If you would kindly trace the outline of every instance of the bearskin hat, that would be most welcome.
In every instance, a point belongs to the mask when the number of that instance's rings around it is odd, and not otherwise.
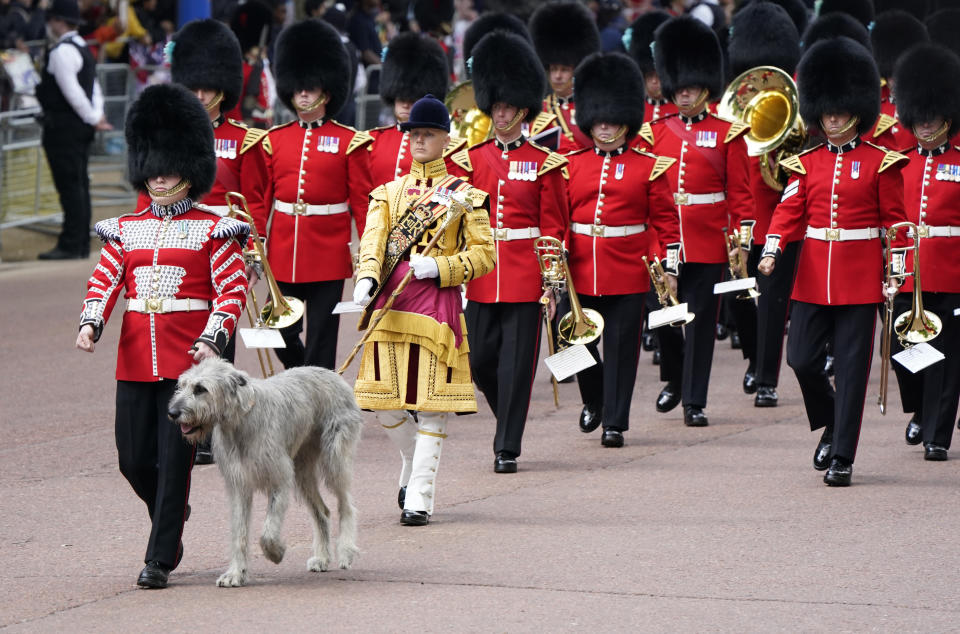
[[[330,99],[326,105],[326,111],[329,116],[335,116],[343,108],[350,91],[350,66],[349,57],[336,30],[326,22],[314,19],[308,19],[293,24],[282,31],[276,41],[275,63],[277,90],[281,101],[289,107],[294,94],[300,90],[320,88],[329,94]]]
[[[268,6],[259,0],[250,0],[237,7],[230,21],[230,27],[238,38],[242,51],[246,52],[260,44],[264,28],[268,29],[273,19],[273,12]]]
[[[879,16],[884,12],[892,10],[900,10],[909,12],[915,17],[920,20],[925,20],[929,9],[927,0],[874,0],[874,4],[876,15]]]
[[[809,11],[806,4],[801,0],[744,0],[735,11],[735,13],[752,5],[756,2],[766,2],[780,6],[787,12],[794,24],[799,34],[803,34],[809,24]]]
[[[654,10],[643,14],[634,21],[623,36],[626,49],[638,65],[644,76],[655,72],[651,43],[653,42],[656,29],[665,22],[669,20],[671,16],[664,11]]]
[[[881,77],[888,78],[892,76],[897,60],[900,56],[913,46],[930,41],[925,25],[909,13],[893,9],[878,16],[870,33],[874,57],[877,63]]]
[[[547,68],[552,64],[576,67],[589,54],[601,51],[599,32],[592,13],[581,3],[568,1],[546,3],[536,10],[530,19],[529,28],[534,47],[543,65]]]
[[[942,117],[951,122],[948,137],[953,138],[960,130],[960,57],[948,49],[934,44],[923,44],[912,49],[900,57],[894,73],[898,116],[903,124],[912,130],[914,126]]]
[[[664,98],[673,100],[675,92],[685,87],[698,86],[707,89],[712,98],[719,98],[723,90],[723,64],[720,44],[713,30],[697,19],[689,16],[673,17],[656,31],[654,49],[655,66],[660,79]]]
[[[448,34],[452,32],[452,23],[455,9],[453,0],[413,0],[411,3],[414,17],[422,33],[441,33]]]
[[[844,13],[837,12],[817,19],[811,23],[803,37],[802,45],[804,52],[808,50],[815,44],[821,41],[838,37],[847,37],[862,45],[868,50],[872,50],[869,31],[853,17]]]
[[[945,9],[932,14],[927,18],[926,23],[927,30],[931,41],[947,48],[960,55],[960,13],[960,9]]]
[[[482,15],[469,25],[464,35],[462,46],[463,59],[467,60],[471,57],[473,49],[483,36],[497,30],[501,30],[513,33],[522,37],[529,42],[530,36],[525,23],[515,16],[504,12],[489,12]]]
[[[446,95],[450,75],[446,55],[438,42],[429,36],[413,32],[404,32],[393,38],[386,49],[382,66],[380,84],[380,96],[385,103],[392,106],[397,99],[414,102],[427,94]]]
[[[226,112],[234,108],[239,100],[243,82],[242,54],[238,40],[232,31],[222,22],[212,19],[190,21],[172,37],[173,49],[171,53],[170,68],[172,80],[192,90],[205,89],[223,92],[221,111]]]
[[[945,9],[955,9],[960,8],[960,0],[933,0],[933,9],[937,11]]]
[[[733,15],[728,51],[729,72],[732,78],[747,70],[759,66],[774,66],[792,75],[800,58],[800,36],[792,20],[784,9],[770,2],[755,2]]]
[[[863,134],[872,128],[880,112],[880,79],[876,64],[870,52],[858,43],[846,37],[839,37],[818,42],[805,53],[798,66],[797,77],[801,116],[808,126],[821,127],[820,121],[824,114],[846,112],[859,117],[858,132]]]
[[[869,27],[870,23],[873,22],[875,14],[874,7],[872,0],[821,0],[817,14],[818,18],[832,13],[841,12],[850,15],[858,21],[865,27]]]
[[[128,151],[127,179],[138,190],[145,191],[147,179],[158,176],[177,174],[191,183],[190,195],[196,199],[208,192],[215,182],[217,166],[214,150],[213,130],[207,112],[196,96],[181,85],[171,83],[149,86],[132,105],[126,119],[125,134]]]
[[[575,79],[577,102],[577,124],[581,131],[589,137],[595,123],[621,124],[627,126],[627,141],[633,138],[643,123],[645,103],[644,98],[644,79],[639,67],[631,57],[621,53],[595,53],[584,60],[576,70]]]
[[[542,99],[547,87],[544,69],[530,43],[521,36],[501,30],[497,30],[485,35],[473,49],[472,75],[475,98],[479,109],[489,115],[495,103],[503,102],[519,108],[529,109],[526,121],[533,121],[542,109]]]

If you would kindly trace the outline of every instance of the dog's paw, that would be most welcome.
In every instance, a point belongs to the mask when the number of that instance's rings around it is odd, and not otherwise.
[[[307,563],[307,570],[314,572],[326,572],[329,568],[329,558],[325,556],[323,557],[319,557],[315,556],[310,558]]]
[[[240,587],[245,585],[247,580],[247,574],[245,570],[236,570],[231,568],[219,577],[217,581],[217,587]]]
[[[281,562],[285,554],[285,544],[279,539],[271,539],[264,535],[260,540],[260,544],[263,554],[273,563],[278,564]]]
[[[359,549],[355,546],[342,546],[338,545],[338,564],[340,569],[349,569],[359,554]]]

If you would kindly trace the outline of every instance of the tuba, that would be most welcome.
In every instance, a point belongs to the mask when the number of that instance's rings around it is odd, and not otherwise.
[[[475,100],[473,84],[471,80],[466,80],[453,87],[445,97],[444,103],[451,116],[451,125],[450,134],[452,139],[466,139],[468,147],[472,147],[491,138],[493,133],[492,119],[478,108]]]
[[[641,259],[644,263],[651,280],[652,285],[660,303],[663,308],[667,308],[678,305],[679,303],[677,298],[667,285],[664,271],[659,257],[654,256],[652,265],[648,260],[647,256],[643,255]],[[695,315],[691,312],[687,312],[685,317],[672,321],[669,325],[673,327],[679,327],[694,321]]]
[[[774,66],[759,66],[746,71],[730,82],[718,105],[718,115],[723,118],[744,123],[751,126],[745,137],[749,156],[760,156],[761,174],[765,183],[777,192],[784,189],[786,177],[779,167],[779,159],[801,152],[807,137],[806,127],[799,114],[799,104],[796,84],[789,74]]]
[[[554,237],[544,236],[536,239],[534,245],[543,279],[544,288],[559,291],[566,287],[572,310],[560,319],[557,329],[557,337],[566,345],[577,345],[591,343],[601,335],[604,325],[603,319],[599,312],[588,308],[582,308],[575,290],[566,261],[562,242]]]
[[[883,328],[881,344],[881,373],[878,403],[881,413],[885,415],[891,357],[892,335],[896,335],[901,346],[906,349],[916,344],[930,341],[939,335],[942,329],[941,319],[931,311],[923,310],[919,262],[920,231],[915,223],[909,222],[899,222],[892,225],[886,232],[886,241],[885,286],[889,286],[893,280],[904,280],[912,275],[914,282],[911,310],[903,313],[893,319],[894,302],[892,296],[886,295],[883,313]],[[901,228],[906,228],[913,244],[906,247],[893,247],[892,243]],[[905,259],[908,252],[912,255],[913,272],[906,272]],[[899,259],[899,266],[894,266]]]

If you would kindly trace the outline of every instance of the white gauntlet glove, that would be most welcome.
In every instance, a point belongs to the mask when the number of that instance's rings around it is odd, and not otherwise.
[[[416,278],[421,279],[435,278],[439,277],[439,269],[436,260],[432,257],[427,257],[417,254],[411,254],[410,259],[410,264]]]
[[[369,278],[363,278],[358,280],[355,286],[353,297],[354,302],[363,308],[368,305],[372,299],[371,292],[374,286],[373,281]]]

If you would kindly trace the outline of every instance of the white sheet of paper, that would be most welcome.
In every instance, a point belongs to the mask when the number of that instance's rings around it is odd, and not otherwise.
[[[352,301],[344,301],[336,304],[331,314],[357,313],[363,311],[363,307]]]
[[[960,308],[956,309],[955,309],[953,313],[954,316],[960,316]]]
[[[585,345],[573,345],[553,355],[546,357],[544,361],[548,368],[558,381],[562,380],[596,364],[595,360]]]
[[[685,318],[688,312],[688,307],[687,303],[681,303],[673,306],[650,312],[648,316],[648,325],[650,329],[657,328]]]
[[[915,373],[940,361],[945,358],[944,354],[932,346],[927,343],[919,343],[892,356],[891,357],[911,372]]]
[[[714,294],[722,294],[756,288],[756,280],[753,276],[747,278],[739,279],[718,283],[714,285]]]
[[[279,331],[271,328],[240,328],[239,333],[246,348],[286,348],[285,343]]]

